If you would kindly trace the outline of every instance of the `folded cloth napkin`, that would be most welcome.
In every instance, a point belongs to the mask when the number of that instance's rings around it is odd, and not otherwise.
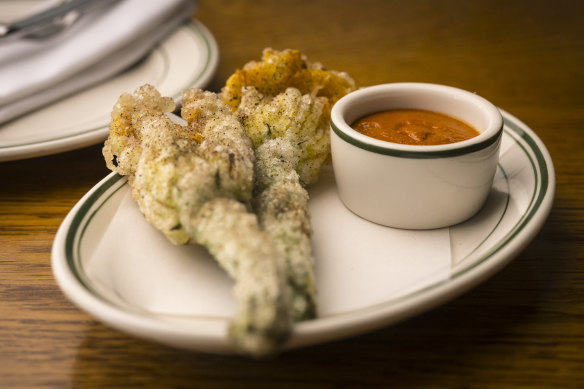
[[[60,33],[44,39],[21,39],[4,43],[0,41],[0,123],[2,123],[102,81],[119,73],[142,58],[161,40],[192,16],[196,5],[195,0],[122,0],[83,15],[77,23]]]

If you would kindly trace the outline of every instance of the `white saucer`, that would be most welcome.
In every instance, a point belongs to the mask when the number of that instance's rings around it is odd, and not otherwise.
[[[195,87],[201,88],[207,85],[215,73],[218,63],[219,51],[214,37],[201,23],[194,21],[187,23],[158,45],[148,56],[128,70],[116,77],[82,92],[76,94],[0,126],[0,161],[14,160],[58,153],[102,142],[107,138],[109,118],[113,105],[122,92],[132,92],[139,86],[146,83],[154,85],[164,95],[178,97],[183,90]]]
[[[528,127],[513,116],[503,112],[505,123],[500,162],[491,194],[485,207],[469,221],[446,229],[423,231],[396,230],[367,222],[348,211],[339,201],[332,171],[326,169],[320,182],[309,190],[314,233],[313,241],[318,294],[319,318],[296,325],[286,348],[310,345],[358,334],[408,318],[457,296],[494,274],[521,252],[541,228],[551,209],[555,188],[555,176],[552,161],[544,145]],[[111,173],[83,197],[64,220],[55,238],[52,254],[52,264],[55,277],[63,292],[79,307],[110,326],[132,335],[187,349],[221,353],[235,352],[226,338],[227,322],[236,309],[231,293],[232,282],[201,247],[174,247],[145,221],[130,196],[126,179]]]

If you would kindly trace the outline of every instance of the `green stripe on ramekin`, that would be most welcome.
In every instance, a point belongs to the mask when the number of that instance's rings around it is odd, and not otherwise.
[[[482,150],[495,143],[501,138],[503,131],[503,126],[491,137],[481,142],[473,144],[460,148],[437,151],[430,151],[426,150],[422,151],[411,151],[390,149],[366,143],[351,137],[342,131],[331,121],[331,128],[342,140],[357,147],[374,153],[402,158],[419,159],[430,159],[454,157]]]

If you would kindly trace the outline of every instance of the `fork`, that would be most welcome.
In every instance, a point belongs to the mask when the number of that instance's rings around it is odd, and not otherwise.
[[[85,13],[102,6],[118,1],[119,0],[66,0],[58,5],[12,23],[0,23],[0,42],[22,38],[40,39],[49,37],[63,30],[72,25]]]

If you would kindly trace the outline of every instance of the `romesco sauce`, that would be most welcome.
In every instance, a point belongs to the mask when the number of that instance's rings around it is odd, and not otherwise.
[[[362,117],[352,124],[352,128],[365,135],[388,142],[412,145],[438,145],[459,142],[480,135],[475,128],[460,120],[444,114],[432,111],[412,109],[397,109],[378,112]]]

